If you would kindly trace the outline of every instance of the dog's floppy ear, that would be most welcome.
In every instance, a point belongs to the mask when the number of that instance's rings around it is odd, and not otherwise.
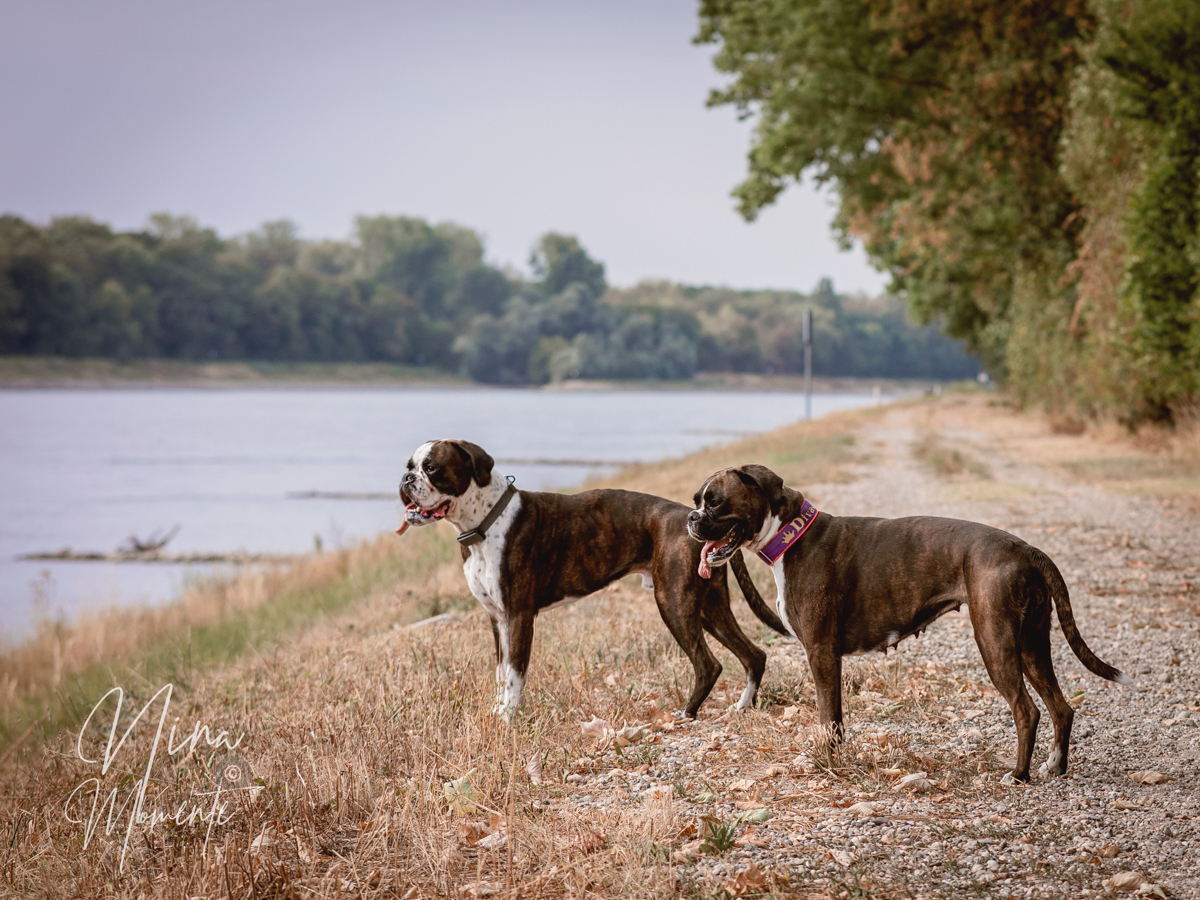
[[[739,478],[746,484],[760,488],[768,499],[772,512],[777,512],[783,502],[783,481],[775,472],[762,465],[753,464],[740,467],[735,470]]]
[[[469,441],[455,440],[451,442],[466,459],[470,462],[474,479],[479,486],[485,487],[490,484],[494,460],[483,448]]]

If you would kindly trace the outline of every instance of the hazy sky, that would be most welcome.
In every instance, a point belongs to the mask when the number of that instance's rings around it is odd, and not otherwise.
[[[42,223],[55,215],[83,213],[122,228],[140,227],[154,210],[191,214],[223,234],[242,233],[269,219],[290,218],[306,237],[347,237],[356,214],[403,214],[462,223],[484,234],[489,260],[524,267],[533,240],[548,229],[577,234],[618,286],[649,277],[747,287],[809,288],[826,275],[841,289],[877,292],[885,282],[859,251],[840,253],[828,229],[832,201],[806,187],[792,189],[752,225],[737,216],[729,192],[743,176],[751,129],[729,109],[705,109],[707,90],[720,82],[710,63],[713,48],[692,46],[697,11],[693,0],[502,2],[216,2],[0,0],[0,209]]]

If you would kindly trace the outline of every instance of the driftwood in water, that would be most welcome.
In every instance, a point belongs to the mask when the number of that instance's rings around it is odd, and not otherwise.
[[[118,550],[110,553],[81,551],[64,548],[58,551],[26,554],[16,557],[20,560],[99,561],[125,563],[159,563],[182,564],[211,563],[245,564],[252,563],[287,562],[295,559],[295,555],[238,552],[224,553],[165,553],[155,550],[139,552],[124,550]]]
[[[177,535],[180,530],[180,525],[176,524],[173,528],[164,534],[157,530],[144,540],[139,539],[136,535],[130,535],[125,544],[117,548],[117,553],[136,554],[147,553],[159,551]]]

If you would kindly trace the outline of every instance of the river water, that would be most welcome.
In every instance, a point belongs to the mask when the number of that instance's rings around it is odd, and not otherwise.
[[[456,437],[476,441],[498,459],[497,467],[527,489],[569,488],[622,462],[661,460],[784,425],[803,417],[803,396],[786,393],[633,390],[564,392],[467,388],[455,389],[133,390],[0,390],[0,638],[14,639],[27,632],[36,615],[67,616],[90,607],[158,602],[175,597],[185,579],[210,571],[207,566],[18,560],[22,554],[60,550],[109,552],[129,538],[180,527],[167,551],[291,553],[339,545],[395,527],[398,521],[396,486],[407,456],[427,438]],[[813,416],[875,402],[870,393],[815,394]],[[316,493],[365,497],[302,496]]]

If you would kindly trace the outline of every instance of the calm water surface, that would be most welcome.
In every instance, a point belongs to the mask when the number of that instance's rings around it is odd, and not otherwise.
[[[328,548],[396,527],[399,506],[394,500],[298,499],[290,495],[307,492],[394,494],[404,462],[421,441],[456,436],[478,442],[497,458],[528,461],[496,466],[530,489],[572,487],[603,466],[535,464],[530,460],[651,461],[676,456],[793,422],[803,415],[803,397],[796,394],[628,391],[573,393],[469,388],[451,389],[0,391],[0,633],[14,638],[27,630],[38,608],[53,616],[95,606],[163,601],[175,595],[186,578],[208,571],[204,566],[17,561],[20,554],[61,549],[110,551],[130,537],[181,526],[168,549],[175,552],[300,552],[312,549],[317,538]],[[871,394],[814,395],[814,415],[873,403]]]

